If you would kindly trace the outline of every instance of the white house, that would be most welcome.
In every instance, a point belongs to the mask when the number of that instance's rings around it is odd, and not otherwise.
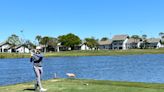
[[[4,42],[0,43],[0,52],[6,52],[10,53],[14,52],[23,53],[29,53],[30,51],[28,48],[22,45],[17,46],[13,46],[7,42]]]
[[[121,49],[126,50],[127,48],[126,44],[129,38],[129,36],[127,35],[115,35],[112,39],[112,49]]]
[[[81,50],[92,50],[85,44],[81,44]]]
[[[8,52],[8,49],[12,47],[11,46],[10,44],[6,42],[2,42],[1,44],[0,42],[0,52]]]
[[[7,52],[12,53],[12,52],[16,52],[15,47],[13,46],[8,46],[10,47],[6,48]]]
[[[16,52],[21,53],[30,53],[30,49],[29,49],[26,47],[22,45],[18,46],[15,47]]]
[[[141,44],[143,43],[142,41],[138,42],[137,47],[137,48],[141,48]]]

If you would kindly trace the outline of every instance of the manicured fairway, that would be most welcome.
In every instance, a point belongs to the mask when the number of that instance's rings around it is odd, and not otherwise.
[[[88,80],[84,80],[66,79],[55,79],[53,80],[43,81],[43,86],[49,90],[46,92],[164,92],[164,84],[156,84],[142,83],[124,82],[106,81]],[[0,88],[0,92],[34,92],[33,86],[33,82],[29,82],[31,83],[25,83],[13,85],[7,86],[1,86]],[[38,92],[40,91],[35,91]]]

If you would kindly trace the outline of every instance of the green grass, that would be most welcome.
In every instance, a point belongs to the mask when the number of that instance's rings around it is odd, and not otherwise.
[[[124,82],[107,81],[89,80],[82,80],[64,79],[56,79],[52,80],[44,81],[42,83],[45,89],[46,88],[49,90],[46,92],[164,92],[164,84],[156,84],[142,83]],[[0,87],[0,92],[33,92],[33,82],[29,83],[17,84],[16,85],[4,86]]]
[[[164,54],[164,49],[132,49],[130,50],[105,50],[91,51],[66,51],[60,52],[46,53],[45,56],[48,57],[63,56],[104,56],[119,55],[127,55],[142,54]]]
[[[44,56],[47,57],[55,57],[70,56],[104,56],[119,55],[127,55],[142,54],[164,54],[164,49],[132,49],[128,50],[101,50],[95,51],[97,50],[93,51],[63,51],[59,52],[45,53]],[[0,53],[0,58],[29,58],[30,56],[30,52],[29,54],[25,54],[11,53]]]
[[[0,53],[0,58],[25,58],[30,57],[30,54],[26,54],[14,53]]]

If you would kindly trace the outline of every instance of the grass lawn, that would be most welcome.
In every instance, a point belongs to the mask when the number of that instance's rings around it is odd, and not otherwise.
[[[91,51],[69,51],[57,52],[47,53],[44,55],[48,57],[59,56],[104,56],[119,55],[127,55],[142,54],[164,54],[164,49],[131,49],[129,50],[105,50]]]
[[[48,89],[48,91],[46,92],[164,92],[164,84],[156,84],[142,83],[124,82],[105,81],[89,80],[83,80],[65,79],[52,79],[54,80],[43,81],[42,83],[44,87]],[[7,86],[1,86],[0,88],[0,92],[34,92],[33,87],[33,82],[29,82],[31,83],[26,83],[13,85]],[[35,91],[38,92],[40,91]]]

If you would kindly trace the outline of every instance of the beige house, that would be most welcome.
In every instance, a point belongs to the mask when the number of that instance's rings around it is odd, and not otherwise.
[[[110,40],[100,41],[97,43],[99,44],[98,47],[99,49],[104,50],[112,49],[112,40],[108,39]]]
[[[139,47],[140,41],[140,39],[129,38],[126,44],[127,49],[128,49],[141,48]]]
[[[121,49],[126,50],[127,49],[126,44],[129,38],[129,36],[127,35],[115,35],[112,39],[112,49]]]
[[[161,48],[162,47],[161,43],[161,39],[159,38],[150,38],[148,39],[147,40],[147,44],[148,42],[147,47],[150,48]]]

